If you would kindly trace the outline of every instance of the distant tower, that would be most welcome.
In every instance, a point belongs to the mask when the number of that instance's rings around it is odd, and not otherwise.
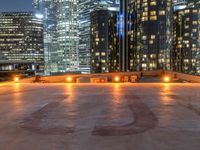
[[[145,1],[131,0],[128,4],[128,14],[125,18],[128,23],[125,27],[125,30],[128,35],[128,61],[129,59],[128,66],[129,71],[142,70],[156,70],[161,69],[166,70],[170,70],[170,58],[172,47],[172,23],[173,17],[172,0],[163,0]],[[127,31],[126,27],[128,29],[128,33]]]
[[[77,10],[78,5],[77,4],[78,0],[57,0],[56,5],[57,13],[56,11],[57,27],[56,26],[57,31],[58,49],[58,71],[61,72],[77,72],[79,71],[78,44],[79,40],[78,33],[78,8]]]
[[[33,0],[33,6],[35,7],[36,11],[42,13],[44,17],[43,19],[44,25],[44,38],[45,60],[45,70],[46,74],[62,73],[69,72],[77,72],[79,71],[78,48],[78,20],[77,0],[69,0],[71,1],[65,0]]]
[[[174,26],[173,39],[173,43],[172,64],[172,68],[174,71],[192,74],[200,75],[200,21],[199,23],[200,17],[200,2],[198,1],[191,0],[191,1],[188,0],[187,7],[181,9],[177,9],[174,14],[174,23],[173,28]]]
[[[110,7],[119,7],[119,0],[78,0],[78,12],[79,32],[79,52],[80,72],[85,73],[89,73],[93,71],[91,69],[90,71],[91,66],[90,59],[91,57],[90,50],[91,44],[90,46],[91,41],[90,36],[90,31],[91,21],[90,14],[95,10],[101,8],[106,9]]]
[[[43,25],[41,17],[37,14],[35,14],[31,12],[2,12],[4,13],[0,13],[0,21],[1,19],[0,26],[0,74],[2,70],[3,71],[20,71],[24,73],[32,74],[36,73],[37,74],[43,74],[44,72],[44,56],[43,33]]]
[[[118,9],[113,8],[111,9],[98,9],[92,12],[91,15],[91,44],[90,42],[91,50],[91,73],[96,73],[115,72],[119,72],[119,44],[117,34],[117,21]]]

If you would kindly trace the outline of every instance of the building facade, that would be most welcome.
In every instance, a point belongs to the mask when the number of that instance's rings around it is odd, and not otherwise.
[[[90,49],[90,26],[91,22],[90,17],[90,13],[97,7],[98,3],[93,0],[79,0],[78,8],[79,18],[79,55],[80,71],[83,73],[90,73],[90,56],[91,58]]]
[[[30,12],[2,12],[4,13],[0,13],[0,71],[20,71],[40,73],[42,74],[44,71],[44,57],[43,34],[43,26],[41,18],[38,18],[34,13]]]
[[[98,9],[100,10],[96,10],[91,13],[91,44],[90,42],[91,50],[91,73],[97,73],[114,72],[118,72],[119,70],[119,45],[117,31],[117,17],[118,13],[117,8],[114,12],[108,9]]]
[[[90,73],[90,56],[91,58],[90,49],[90,23],[91,25],[90,13],[96,9],[101,8],[107,8],[113,6],[119,6],[119,0],[70,0],[72,1],[66,0],[33,0],[33,4],[36,9],[36,12],[43,14],[44,28],[44,38],[45,60],[45,69],[47,74],[51,74],[59,72],[73,72]]]
[[[79,38],[78,35],[78,12],[77,8],[78,4],[77,5],[78,0],[70,0],[72,1],[64,0],[34,0],[33,3],[34,8],[35,6],[36,12],[37,12],[43,15],[44,31],[44,38],[45,60],[45,68],[46,74],[62,73],[69,72],[79,72],[79,59],[78,54],[79,56],[78,47]]]
[[[126,62],[126,67],[125,71],[148,70],[156,70],[161,69],[166,70],[170,70],[170,58],[172,47],[172,32],[173,26],[172,21],[173,17],[172,0],[154,0],[150,1],[146,0],[127,0],[127,6],[123,6],[126,8],[127,12],[125,10],[124,19],[126,20],[125,29],[125,36],[129,37],[126,41],[126,45],[128,42],[128,50],[126,58],[129,62]]]
[[[189,1],[186,8],[175,11],[174,16],[174,23],[173,42],[173,46],[172,63],[172,67],[174,71],[190,74],[200,75],[200,20],[200,2]]]
[[[91,69],[91,63],[90,65],[91,59],[90,61],[91,56],[90,51],[90,45],[91,41],[90,36],[91,18],[90,17],[91,12],[97,9],[106,9],[110,7],[119,7],[119,0],[79,0],[78,4],[79,22],[79,53],[80,71],[83,73],[88,73],[93,72],[89,69]]]
[[[58,50],[58,59],[59,57],[58,64],[58,71],[61,72],[78,72],[79,70],[79,57],[78,46],[79,42],[78,31],[78,13],[77,9],[78,3],[77,5],[78,0],[57,0],[56,7],[57,5],[57,11],[56,15],[57,21],[57,30]]]

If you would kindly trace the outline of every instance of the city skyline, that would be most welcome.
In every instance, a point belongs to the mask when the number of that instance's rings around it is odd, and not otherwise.
[[[44,65],[45,75],[61,73],[77,73],[88,74],[98,72],[131,72],[144,70],[148,71],[155,70],[174,70],[186,73],[200,75],[200,60],[199,16],[199,11],[198,7],[200,2],[193,0],[155,0],[151,1],[145,0],[89,0],[85,1],[81,0],[32,0],[22,4],[21,0],[11,13],[20,12],[28,12],[33,13],[35,17],[42,19],[43,27],[43,38],[40,42],[44,44]],[[0,44],[6,47],[12,48],[6,40],[6,35],[2,32],[2,41]],[[12,4],[8,9],[7,3],[3,1],[1,8],[5,7],[6,11],[11,11],[14,3],[14,1],[7,0]],[[9,29],[8,34],[11,37],[13,29]],[[18,26],[18,23],[13,21],[11,25]],[[10,41],[15,43],[16,39],[13,37]],[[39,51],[36,47],[33,51]],[[2,24],[7,22],[2,20]],[[114,10],[115,14],[110,13]],[[25,55],[28,51],[24,51]],[[180,11],[178,16],[177,11]],[[21,4],[21,7],[17,6]],[[3,26],[2,31],[4,30]]]

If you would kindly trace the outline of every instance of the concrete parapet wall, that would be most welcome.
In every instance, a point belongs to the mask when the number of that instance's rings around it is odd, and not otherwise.
[[[155,76],[162,76],[163,72],[162,70],[157,70],[153,71],[142,71],[142,75],[145,76],[152,76],[150,77]]]
[[[91,82],[90,79],[91,81],[90,77],[86,76],[85,77],[81,77],[77,78],[76,82],[79,83],[90,83]]]
[[[165,74],[166,74],[172,77],[172,78],[176,78],[190,82],[199,83],[200,83],[200,76],[197,76],[186,74],[174,72],[166,71]]]
[[[51,76],[42,76],[40,80],[40,82],[49,83],[67,83],[67,77],[71,77],[73,79],[72,82],[83,83],[97,82],[97,79],[105,79],[105,82],[114,82],[114,78],[117,76],[119,77],[122,82],[127,82],[126,79],[127,78],[130,82],[134,82],[139,78],[142,76],[162,76],[164,73],[167,74],[173,78],[176,77],[176,78],[190,82],[196,82],[200,83],[200,76],[197,76],[180,73],[167,71],[157,70],[159,71],[147,71],[139,72],[113,73],[92,74],[85,74],[69,75]],[[35,77],[31,77],[33,78],[27,78],[19,81],[22,83],[31,83],[35,81]]]
[[[32,78],[26,78],[19,81],[21,83],[32,83],[35,79],[35,77],[30,77]]]
[[[130,76],[128,77],[135,76],[138,78],[141,77],[141,72],[128,72],[126,73],[110,73],[94,74],[83,74],[73,75],[69,75],[65,74],[67,75],[53,76],[42,76],[40,79],[41,82],[48,83],[63,83],[67,82],[67,77],[69,77],[73,78],[73,80],[79,83],[86,83],[91,82],[91,78],[106,78],[106,82],[111,81],[115,76],[119,76],[120,78],[126,76]],[[19,81],[22,83],[29,83],[34,82],[35,78],[36,77],[31,77],[33,78],[27,78]]]
[[[90,80],[91,83],[107,83],[108,81],[108,77],[103,77],[105,76],[101,77],[103,76],[99,77],[91,77]]]

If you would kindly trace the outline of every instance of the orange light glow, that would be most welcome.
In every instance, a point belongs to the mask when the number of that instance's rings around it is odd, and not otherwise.
[[[19,82],[19,78],[17,77],[15,77],[14,80],[14,82]]]
[[[170,82],[170,77],[166,76],[164,78],[164,82]]]
[[[72,82],[73,78],[72,80],[72,77],[67,77],[67,82]]]
[[[116,76],[118,77],[115,77],[115,82],[119,82],[120,81],[120,77]]]

